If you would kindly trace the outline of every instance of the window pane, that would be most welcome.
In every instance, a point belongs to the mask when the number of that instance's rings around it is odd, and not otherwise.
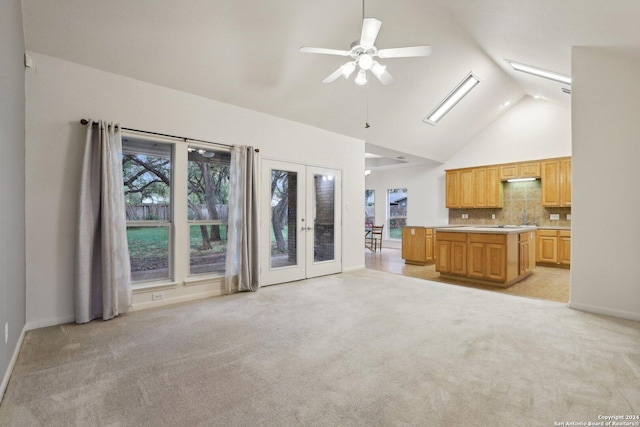
[[[407,213],[407,188],[401,189],[392,189],[388,190],[388,204],[389,202],[388,218],[389,222],[388,227],[389,232],[388,236],[392,239],[401,239],[402,233],[402,227],[406,225]]]
[[[321,175],[315,174],[314,179],[315,189],[314,196],[314,262],[334,260],[334,246],[335,238],[334,229],[335,215],[334,210],[335,188],[334,175]]]
[[[375,190],[365,190],[365,226],[369,226],[375,225]]]
[[[230,152],[207,150],[189,147],[188,159],[188,220],[221,220],[226,222],[228,217],[229,175]]]
[[[131,277],[132,281],[144,281],[161,279],[165,279],[169,277],[169,226],[145,227],[127,227],[127,238],[130,256],[131,268]]]
[[[154,220],[171,221],[171,146],[167,144],[127,139],[123,140],[123,170],[126,212],[126,217],[128,221]]]
[[[272,190],[271,197],[271,268],[276,268],[297,265],[297,235],[296,231],[297,221],[297,173],[288,171],[276,170],[271,170],[271,186]]]
[[[215,273],[224,274],[225,270],[225,265],[227,242],[227,225],[223,224],[199,224],[190,226],[190,275],[209,273]]]

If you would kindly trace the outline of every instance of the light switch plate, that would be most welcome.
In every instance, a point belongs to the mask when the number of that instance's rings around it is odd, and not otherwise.
[[[567,220],[571,220],[571,214],[567,214],[566,217]]]
[[[560,215],[558,214],[550,214],[550,220],[558,220],[560,219]]]
[[[492,214],[492,219],[496,219],[496,215],[494,214]]]

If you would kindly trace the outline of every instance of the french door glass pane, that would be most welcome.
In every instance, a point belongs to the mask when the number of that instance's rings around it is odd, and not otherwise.
[[[190,275],[209,273],[225,274],[225,265],[227,241],[227,224],[200,224],[196,225],[190,225]]]
[[[271,175],[271,250],[271,267],[274,268],[297,265],[297,235],[296,231],[297,223],[297,173],[288,171],[276,170],[272,170]]]
[[[133,226],[127,227],[127,238],[130,255],[131,271],[131,278],[132,282],[165,279],[169,277],[169,225],[161,226]]]
[[[365,226],[372,227],[370,226],[375,225],[375,190],[365,190]]]
[[[319,262],[323,261],[334,260],[334,252],[335,236],[334,229],[335,215],[334,210],[335,180],[333,175],[322,175],[314,174],[314,181],[314,261]]]

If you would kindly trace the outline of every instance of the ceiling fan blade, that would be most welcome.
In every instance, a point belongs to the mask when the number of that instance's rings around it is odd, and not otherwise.
[[[385,70],[382,72],[377,74],[373,73],[384,86],[388,85],[394,82],[395,80],[391,74],[387,71]]]
[[[425,56],[429,56],[432,52],[432,47],[428,45],[424,45],[422,46],[404,47],[400,48],[382,49],[378,50],[378,57],[383,58],[415,57]]]
[[[335,71],[327,77],[321,82],[326,83],[331,83],[335,81],[336,79],[342,75],[343,75],[342,68],[342,66]]]
[[[308,47],[304,46],[299,49],[301,52],[308,53],[326,54],[333,55],[345,56],[349,56],[350,52],[350,51],[331,49],[324,48]]]
[[[363,25],[361,35],[360,44],[369,47],[374,46],[377,36],[381,26],[382,22],[374,18],[365,18],[363,21]]]

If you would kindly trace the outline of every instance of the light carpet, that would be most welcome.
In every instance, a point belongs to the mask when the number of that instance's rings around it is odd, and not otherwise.
[[[0,425],[157,426],[415,425],[420,426],[553,426],[555,422],[595,422],[599,416],[640,413],[640,323],[569,310],[564,304],[511,296],[366,270],[259,289],[258,293],[243,293],[131,313],[107,322],[95,321],[85,325],[70,324],[28,332],[0,409]]]

